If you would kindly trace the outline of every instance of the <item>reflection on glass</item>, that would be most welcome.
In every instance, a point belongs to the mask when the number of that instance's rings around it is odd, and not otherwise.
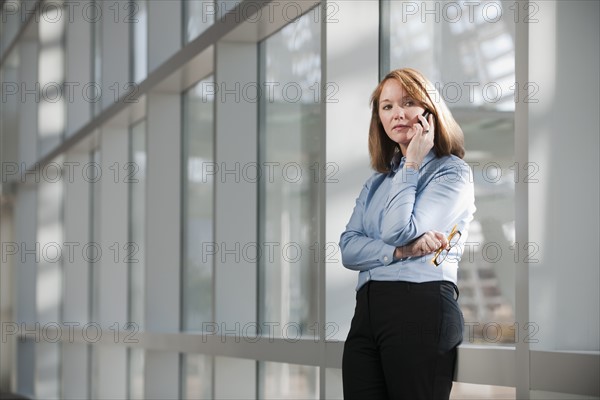
[[[127,352],[128,362],[128,398],[132,400],[144,400],[144,349],[138,348],[129,348]]]
[[[62,257],[62,249],[59,244],[63,243],[63,224],[62,220],[63,196],[62,172],[57,168],[50,165],[62,165],[62,161],[58,160],[46,167],[47,174],[38,186],[37,215],[37,238],[35,244],[31,244],[27,247],[43,249],[37,265],[36,300],[37,321],[42,326],[55,326],[61,319],[61,308],[63,284]],[[48,333],[45,340],[36,344],[35,379],[35,385],[36,397],[41,398],[56,399],[60,398],[60,343],[54,343],[54,337],[52,333]]]
[[[320,142],[322,134],[320,106],[318,99],[321,72],[320,55],[320,26],[313,10],[260,43],[261,87],[272,87],[269,91],[265,90],[259,104],[260,143],[259,148],[259,166],[269,166],[270,173],[263,171],[259,189],[259,240],[265,249],[272,247],[259,258],[259,318],[262,324],[276,323],[274,332],[276,336],[289,335],[296,337],[300,335],[315,335],[317,318],[318,214],[318,181],[314,175],[319,172]]]
[[[259,362],[259,375],[261,378],[259,382],[259,398],[264,399],[315,399],[319,398],[319,368],[311,366],[271,362]]]
[[[212,288],[213,260],[212,256],[202,257],[203,252],[198,252],[198,247],[213,241],[213,217],[214,213],[213,198],[214,186],[213,175],[208,174],[206,166],[213,162],[214,128],[213,118],[214,102],[213,92],[206,87],[212,87],[213,78],[209,76],[182,94],[183,105],[182,171],[183,227],[182,304],[182,331],[201,331],[204,323],[212,321]],[[181,356],[182,368],[181,381],[182,399],[213,399],[212,386],[212,357],[198,354],[186,354]]]
[[[465,161],[472,165],[477,210],[470,228],[465,251],[459,268],[458,283],[461,293],[459,302],[469,329],[465,329],[465,343],[481,343],[498,344],[514,342],[514,257],[517,251],[514,246],[514,180],[519,168],[514,162],[514,117],[515,68],[514,21],[502,1],[468,5],[461,2],[439,2],[436,6],[428,5],[428,9],[437,11],[426,14],[420,8],[425,4],[392,0],[389,4],[389,17],[390,31],[387,35],[389,42],[389,61],[390,69],[412,67],[420,70],[434,82],[464,131],[466,148]],[[437,17],[440,23],[433,23]]]
[[[129,312],[128,321],[136,325],[139,330],[144,330],[144,305],[145,253],[146,204],[146,159],[147,155],[146,146],[146,120],[141,121],[130,128],[130,149],[128,169],[129,189],[129,217],[130,215],[128,254],[132,254],[129,261]],[[133,325],[127,328],[134,328]]]
[[[42,8],[38,26],[39,42],[38,79],[36,90],[39,90],[38,115],[39,155],[45,154],[59,143],[65,130],[66,120],[66,108],[63,95],[65,74],[65,49],[64,42],[65,20],[63,16],[66,12],[62,5],[62,1],[56,1],[49,6]]]
[[[131,8],[132,21],[130,24],[131,27],[132,43],[131,63],[132,67],[132,82],[139,83],[147,77],[148,69],[148,9],[147,0],[131,0],[130,6]]]
[[[100,165],[100,149],[95,149],[90,152],[90,164],[97,167],[89,169],[88,181],[90,184],[90,243],[99,243],[100,239],[100,207],[99,203],[100,193],[101,170]],[[89,302],[89,322],[97,322],[99,319],[99,265],[100,257],[96,254],[87,254],[86,256],[89,261]],[[98,356],[98,347],[88,342],[88,398],[98,398],[99,389],[97,383],[99,365]]]
[[[391,68],[412,67],[421,71],[433,82],[438,84],[438,89],[451,108],[463,107],[502,111],[514,111],[514,86],[515,82],[514,67],[514,22],[511,10],[506,8],[510,3],[494,2],[471,4],[467,2],[441,1],[434,4],[417,3],[408,1],[389,1],[389,17],[390,31],[388,36],[390,64]]]
[[[183,0],[184,30],[184,44],[188,43],[192,41],[213,24],[215,15],[215,2],[212,0]]]
[[[38,186],[37,217],[37,242],[28,246],[31,248],[38,247],[43,250],[38,258],[37,267],[36,309],[38,321],[42,323],[60,321],[62,294],[62,247],[58,244],[63,243],[63,224],[62,220],[63,198],[62,171],[57,167],[63,162],[59,160],[46,166],[47,174]]]
[[[210,399],[214,398],[212,387],[213,370],[212,368],[213,358],[202,354],[184,354],[182,357],[182,398],[198,400],[203,399]]]
[[[212,322],[212,280],[213,258],[198,250],[202,244],[213,242],[213,196],[214,188],[213,175],[208,172],[212,170],[206,167],[214,161],[213,149],[214,137],[213,110],[214,104],[213,92],[206,87],[212,87],[213,78],[209,77],[194,86],[183,94],[183,138],[182,142],[183,206],[183,241],[182,290],[182,331],[201,330],[203,322]]]
[[[54,167],[56,174],[47,180],[41,180],[38,189],[38,205],[37,246],[44,250],[38,262],[37,275],[37,293],[36,297],[37,307],[37,317],[40,322],[53,322],[60,321],[60,304],[62,296],[62,252],[58,244],[63,242],[63,237],[61,215],[62,215],[63,187],[60,181],[62,177],[58,169]]]

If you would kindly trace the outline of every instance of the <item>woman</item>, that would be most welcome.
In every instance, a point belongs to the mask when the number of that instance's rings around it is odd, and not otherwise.
[[[469,167],[464,161],[463,133],[431,82],[416,70],[406,68],[390,72],[378,85],[371,97],[372,114],[369,135],[369,149],[372,167],[377,171],[365,183],[340,243],[343,266],[359,271],[355,313],[344,349],[343,362],[344,398],[351,399],[449,399],[456,359],[456,346],[462,341],[463,317],[455,298],[458,261],[462,254],[469,224],[475,211],[473,185]]]

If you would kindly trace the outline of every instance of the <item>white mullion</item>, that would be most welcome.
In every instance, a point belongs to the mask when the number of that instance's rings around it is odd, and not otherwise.
[[[323,253],[318,260],[318,305],[317,316],[318,330],[320,337],[319,343],[321,356],[319,362],[319,398],[325,400],[326,396],[326,315],[326,266]],[[326,101],[327,61],[327,19],[325,18],[328,0],[324,0],[319,4],[320,10],[319,14],[321,27],[321,68],[320,97],[321,130],[323,133],[320,137],[320,143],[319,166],[325,166],[327,159],[326,148],[327,124],[326,115],[327,105]],[[323,169],[319,168],[318,183],[319,218],[318,216],[319,225],[318,244],[319,248],[324,248],[326,240],[326,185],[322,175]]]
[[[515,266],[515,321],[517,329],[525,327],[529,320],[529,267],[524,258],[520,258]],[[528,129],[529,111],[528,102],[520,101],[515,103],[515,128],[514,141],[516,166],[527,165],[529,158],[529,133]],[[515,186],[515,246],[529,242],[529,197],[528,184],[523,180],[519,179]],[[515,344],[516,348],[514,364],[516,395],[518,399],[529,399],[530,379],[530,347],[528,341],[520,340],[520,334]],[[529,82],[529,24],[519,19],[515,28],[515,76],[516,82]],[[528,0],[523,1],[524,9],[528,9]]]

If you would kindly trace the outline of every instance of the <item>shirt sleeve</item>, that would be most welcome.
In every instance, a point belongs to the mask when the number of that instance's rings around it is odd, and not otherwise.
[[[353,270],[363,271],[390,264],[393,260],[393,255],[395,250],[395,246],[388,245],[380,239],[375,239],[367,236],[363,224],[363,218],[366,200],[368,195],[372,178],[365,183],[357,200],[350,220],[341,236],[339,245],[342,257],[342,264],[347,268]]]
[[[401,168],[394,178],[385,205],[381,229],[381,238],[385,243],[395,246],[403,246],[430,230],[445,231],[449,229],[462,218],[462,214],[474,203],[472,176],[468,164],[457,158],[450,158],[443,162],[433,162],[421,172],[410,168]],[[420,188],[420,180],[424,182]]]

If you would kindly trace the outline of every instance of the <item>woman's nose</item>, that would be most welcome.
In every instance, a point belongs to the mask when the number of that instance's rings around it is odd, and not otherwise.
[[[403,119],[404,117],[404,109],[403,111],[402,107],[394,107],[393,118],[396,119]]]

